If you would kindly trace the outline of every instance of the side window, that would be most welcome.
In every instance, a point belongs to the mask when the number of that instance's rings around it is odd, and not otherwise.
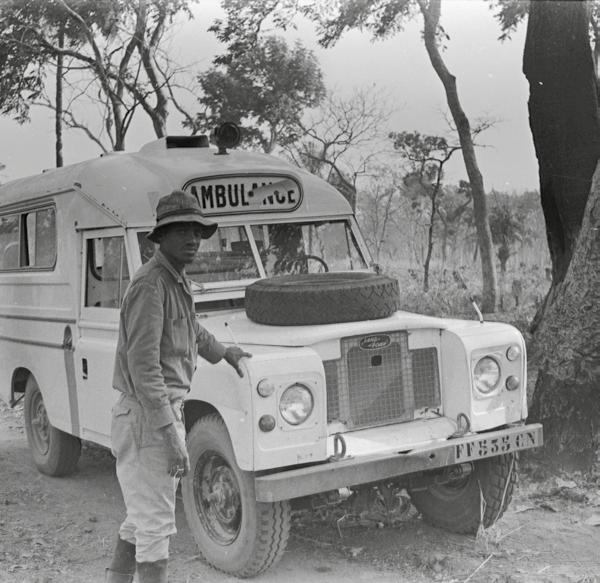
[[[6,270],[19,268],[19,215],[0,216],[0,269]]]
[[[25,214],[25,222],[27,242],[26,249],[26,265],[34,267],[51,267],[54,265],[56,253],[56,232],[55,213],[54,208],[49,208]]]
[[[129,281],[125,244],[123,236],[108,237],[87,239],[87,257],[85,307],[119,308]]]
[[[0,216],[0,270],[29,269],[46,269],[54,267],[56,259],[56,221],[55,210],[52,206],[38,210],[24,211],[9,215]]]

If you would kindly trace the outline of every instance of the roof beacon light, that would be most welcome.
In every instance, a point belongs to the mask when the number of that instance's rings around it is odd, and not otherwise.
[[[241,142],[241,132],[239,127],[233,122],[225,122],[214,129],[214,130],[211,136],[212,140],[218,147],[217,155],[223,155],[228,153],[226,148],[234,148]]]

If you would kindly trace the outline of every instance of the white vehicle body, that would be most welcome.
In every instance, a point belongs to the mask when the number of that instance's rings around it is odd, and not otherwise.
[[[271,274],[264,255],[271,226],[281,223],[303,225],[315,232],[325,223],[332,232],[343,230],[351,258],[329,268],[369,270],[369,254],[349,205],[335,189],[318,178],[269,156],[239,150],[218,156],[213,149],[167,138],[150,143],[135,154],[116,153],[0,186],[0,397],[10,404],[20,400],[30,376],[36,378],[51,425],[68,434],[106,446],[110,446],[110,412],[117,395],[111,386],[121,300],[129,278],[149,255],[144,235],[154,224],[157,198],[182,187],[197,195],[206,213],[219,222],[219,231],[205,257],[223,272],[213,278],[210,266],[198,272],[195,300],[201,324],[225,344],[237,343],[254,356],[243,361],[246,374],[240,379],[227,364],[210,365],[201,359],[185,404],[188,429],[204,414],[216,413],[225,423],[239,468],[255,475],[257,501],[272,502],[470,461],[540,445],[542,437],[540,425],[526,426],[526,360],[524,339],[515,328],[501,323],[439,319],[400,311],[381,319],[308,326],[268,326],[251,321],[242,309],[246,285]],[[391,344],[406,361],[402,373],[412,388],[390,418],[386,407],[373,406],[371,421],[362,421],[352,402],[353,394],[365,398],[364,384],[377,376],[368,368],[382,362],[370,356],[354,365],[364,367],[363,386],[347,379],[353,375],[350,353],[353,340],[373,337],[376,355],[378,342]],[[291,425],[282,417],[278,401],[287,387],[299,382],[310,388],[315,406],[303,424]],[[482,357],[491,357],[500,368],[499,382],[487,395],[477,390],[473,370]],[[274,430],[262,431],[257,422],[266,414],[276,419]],[[274,384],[273,395],[262,397],[256,386],[265,379]],[[234,262],[236,268],[227,272],[226,261]],[[346,455],[340,456],[340,441],[344,442]],[[507,388],[508,377],[519,386]]]

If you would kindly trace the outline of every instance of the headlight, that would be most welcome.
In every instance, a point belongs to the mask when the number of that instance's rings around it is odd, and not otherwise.
[[[282,395],[279,404],[280,413],[284,420],[292,425],[298,425],[304,422],[309,416],[313,410],[314,402],[311,391],[304,384],[296,383],[287,388]]]
[[[480,359],[475,366],[474,371],[474,383],[477,390],[484,394],[487,394],[493,391],[497,386],[500,380],[500,367],[497,361],[491,357],[487,356]]]

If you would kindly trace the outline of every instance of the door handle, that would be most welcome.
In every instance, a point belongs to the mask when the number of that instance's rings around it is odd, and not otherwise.
[[[87,358],[83,358],[82,361],[82,373],[83,379],[87,379],[88,377],[88,365]]]

